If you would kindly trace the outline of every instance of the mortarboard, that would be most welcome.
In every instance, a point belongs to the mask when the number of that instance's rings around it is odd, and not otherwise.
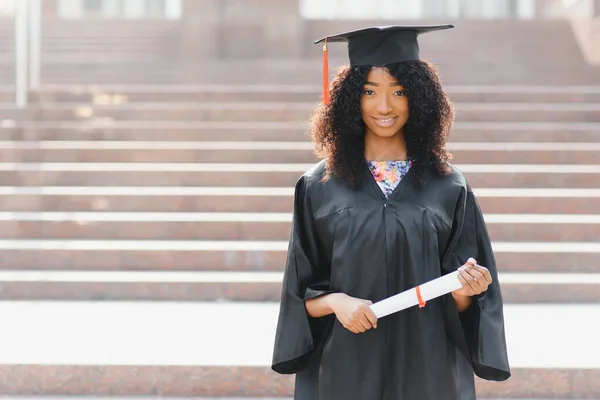
[[[347,42],[350,62],[351,66],[361,65],[376,66],[382,66],[397,62],[412,60],[419,60],[419,48],[417,39],[420,34],[438,30],[453,28],[454,25],[445,25],[415,26],[390,26],[370,27],[325,37],[314,42],[316,44],[324,42],[323,51],[323,100],[325,104],[329,103],[328,64],[328,43]]]

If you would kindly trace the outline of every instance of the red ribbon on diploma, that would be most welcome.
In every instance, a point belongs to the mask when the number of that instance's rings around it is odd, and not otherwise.
[[[426,306],[426,301],[423,300],[421,293],[420,286],[416,286],[416,293],[419,304],[419,308],[422,308]]]

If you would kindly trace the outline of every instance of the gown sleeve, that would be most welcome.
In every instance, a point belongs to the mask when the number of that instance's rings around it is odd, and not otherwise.
[[[454,317],[450,329],[458,345],[470,362],[475,374],[482,379],[497,381],[504,381],[511,376],[506,345],[502,295],[499,284],[496,264],[491,242],[481,209],[472,190],[468,186],[460,199],[453,229],[452,246],[445,263],[445,268],[448,272],[456,270],[472,257],[481,265],[489,269],[493,282],[488,287],[487,291],[474,297],[470,308],[461,313],[457,312],[452,300],[448,307],[454,308]]]
[[[322,251],[315,231],[313,215],[307,185],[307,176],[298,179],[295,187],[292,225],[283,280],[279,314],[275,337],[274,349],[271,369],[281,374],[292,374],[301,371],[307,363],[325,336],[330,324],[333,320],[331,315],[320,318],[309,317],[305,307],[305,301],[329,293],[330,266]]]

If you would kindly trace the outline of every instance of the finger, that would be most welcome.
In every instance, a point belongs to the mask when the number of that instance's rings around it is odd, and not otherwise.
[[[367,330],[371,328],[371,325],[369,321],[366,317],[365,315],[365,311],[363,307],[359,307],[355,312],[352,318],[352,324],[358,329]]]
[[[469,286],[470,284],[475,282],[475,280],[473,276],[468,272],[468,268],[464,267],[462,267],[459,269],[459,273],[466,283],[466,286]]]
[[[362,309],[363,315],[366,319],[366,323],[368,324],[370,330],[371,327],[376,328],[377,324],[377,318],[374,313],[370,307],[373,303],[371,301],[367,300],[363,300],[365,307]]]
[[[480,265],[476,265],[475,267],[478,271],[482,273],[485,278],[485,279],[488,284],[488,285],[492,283],[493,280],[490,272],[488,269]]]
[[[469,296],[474,294],[473,290],[470,286],[468,281],[467,280],[463,275],[464,272],[461,270],[459,270],[458,278],[462,285],[462,288],[458,291],[461,295],[465,295]]]
[[[484,267],[478,265],[468,271],[470,274],[476,278],[479,284],[479,291],[482,292],[486,291],[491,283],[491,277],[488,270]]]
[[[371,309],[369,307],[365,314],[367,318],[373,327],[376,327],[378,320],[376,316],[372,310]]]
[[[471,289],[474,293],[477,289],[478,285],[474,277],[468,273],[465,269],[461,269],[459,272],[462,277],[466,282],[463,287]]]
[[[366,330],[368,330],[372,328],[372,325],[366,314],[363,314],[360,319],[359,322]]]
[[[462,269],[461,267],[458,271],[458,275],[457,275],[463,287],[468,286],[468,283],[466,279],[464,278]]]
[[[471,275],[475,281],[475,283],[471,283],[472,288],[473,287],[475,295],[480,294],[487,291],[489,285],[485,275],[475,268],[472,268],[465,271]]]
[[[353,327],[360,332],[364,332],[367,328],[367,326],[364,326],[363,322],[361,321],[362,315],[359,314],[360,310],[359,312],[358,309],[355,315],[354,314],[350,322]]]
[[[487,286],[487,282],[484,275],[478,270],[475,268],[469,268],[471,269],[466,269],[466,272],[473,277],[478,284],[478,285],[483,287]]]

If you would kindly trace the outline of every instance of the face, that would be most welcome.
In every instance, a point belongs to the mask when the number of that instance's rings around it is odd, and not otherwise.
[[[402,132],[402,130],[409,116],[409,110],[408,101],[404,93],[404,89],[389,72],[384,68],[379,67],[372,68],[368,75],[361,98],[361,110],[362,118],[366,125],[366,134],[372,134],[381,137],[392,137]]]

